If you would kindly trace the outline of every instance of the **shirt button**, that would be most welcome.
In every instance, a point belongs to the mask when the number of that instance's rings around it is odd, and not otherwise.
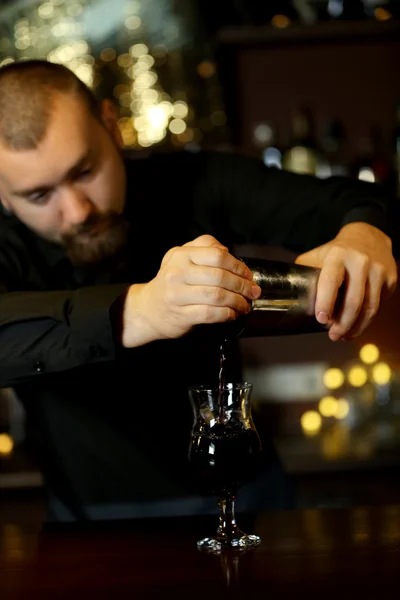
[[[92,356],[97,358],[102,356],[103,354],[103,349],[98,345],[94,345],[96,346],[92,346],[91,349]]]
[[[43,362],[39,361],[36,361],[33,366],[34,370],[38,372],[38,373],[42,373],[45,369],[45,365]]]

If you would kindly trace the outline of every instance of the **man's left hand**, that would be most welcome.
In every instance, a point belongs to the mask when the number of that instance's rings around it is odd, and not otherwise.
[[[396,287],[397,279],[397,267],[393,256],[391,239],[380,230],[362,221],[345,225],[333,240],[297,257],[295,263],[321,268],[321,273],[319,278],[315,308],[315,316],[320,323],[328,326],[330,340],[350,339],[361,335],[377,313],[383,297],[392,294]],[[339,306],[335,306],[339,289],[344,283],[344,296]]]

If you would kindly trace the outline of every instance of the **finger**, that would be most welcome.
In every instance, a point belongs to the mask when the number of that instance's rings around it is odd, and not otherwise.
[[[382,297],[382,292],[384,284],[384,276],[382,272],[373,268],[368,276],[363,305],[359,314],[358,318],[352,328],[348,332],[344,338],[348,340],[356,338],[362,334],[370,324],[378,312]]]
[[[228,307],[242,314],[250,311],[251,305],[243,296],[220,287],[212,286],[182,286],[176,303],[181,306],[196,305],[207,305],[217,307]]]
[[[241,315],[233,309],[228,307],[215,307],[208,305],[188,305],[185,309],[185,320],[193,325],[220,323],[237,320],[236,319]]]
[[[396,290],[398,281],[397,264],[393,261],[392,268],[384,281],[383,292],[387,298],[391,297]]]
[[[255,284],[251,281],[224,269],[217,267],[206,267],[194,265],[186,271],[184,282],[192,286],[214,286],[223,288],[244,296],[249,299],[255,299],[259,294],[259,286]]]
[[[368,267],[366,262],[362,263],[359,260],[351,262],[351,266],[347,266],[347,281],[344,299],[339,314],[335,317],[335,321],[329,332],[329,336],[332,341],[336,341],[345,336],[351,329],[355,323],[360,313],[364,300],[368,274]]]
[[[194,239],[186,243],[183,247],[214,247],[219,248],[227,252],[228,248],[222,244],[214,237],[210,235],[206,234]]]
[[[189,259],[194,265],[208,267],[214,267],[224,269],[234,274],[249,280],[252,279],[253,275],[251,271],[244,262],[218,247],[186,247],[186,251],[189,252]]]
[[[315,314],[317,321],[326,325],[333,314],[338,291],[344,280],[345,274],[345,267],[342,259],[328,256],[321,270],[318,280],[316,301],[315,304]]]

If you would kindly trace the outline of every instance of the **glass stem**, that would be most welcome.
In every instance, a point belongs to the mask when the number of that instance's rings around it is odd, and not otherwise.
[[[235,535],[237,531],[237,527],[235,517],[235,496],[229,493],[228,493],[223,497],[218,497],[218,503],[220,511],[219,521],[218,534],[229,540],[231,540]]]

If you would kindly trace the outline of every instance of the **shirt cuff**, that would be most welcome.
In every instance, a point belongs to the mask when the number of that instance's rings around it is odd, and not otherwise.
[[[80,288],[74,292],[74,303],[69,318],[70,326],[78,345],[77,351],[82,353],[82,340],[86,349],[83,351],[85,362],[92,362],[114,359],[116,352],[116,338],[111,311],[114,304],[120,297],[125,295],[130,284],[118,284]]]
[[[342,222],[342,227],[348,224],[358,222],[363,222],[371,225],[381,230],[386,234],[388,233],[387,219],[382,209],[364,205],[366,206],[357,206],[350,210],[345,216]]]

